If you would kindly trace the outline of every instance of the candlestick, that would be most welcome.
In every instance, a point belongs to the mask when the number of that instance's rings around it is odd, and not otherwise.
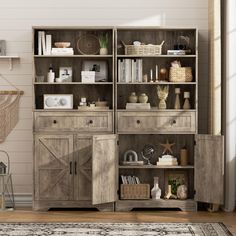
[[[150,73],[150,82],[153,82],[153,70],[151,68]]]
[[[156,65],[156,81],[154,82],[158,82],[158,65]]]

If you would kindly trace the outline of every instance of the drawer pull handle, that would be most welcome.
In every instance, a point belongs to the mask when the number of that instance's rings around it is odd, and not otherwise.
[[[172,124],[176,124],[176,120],[172,120],[171,124],[174,125]]]
[[[89,124],[93,124],[93,120],[89,120]]]
[[[72,162],[70,162],[70,175],[72,175]]]
[[[53,120],[53,123],[56,124],[57,122],[57,120]]]
[[[139,120],[136,121],[138,125],[139,124],[142,122]]]
[[[75,164],[74,167],[74,172],[76,176],[77,174],[77,162],[73,163]]]

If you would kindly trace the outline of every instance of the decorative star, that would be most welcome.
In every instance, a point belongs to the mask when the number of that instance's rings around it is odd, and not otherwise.
[[[169,143],[168,138],[165,144],[160,144],[163,148],[164,146],[164,150],[162,154],[163,154],[167,153],[167,155],[169,150],[169,153],[173,154],[173,152],[171,148],[174,144],[175,146],[175,143]]]

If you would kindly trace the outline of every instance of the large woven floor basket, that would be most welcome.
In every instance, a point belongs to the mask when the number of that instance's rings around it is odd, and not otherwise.
[[[15,95],[0,95],[0,143],[4,141],[7,136],[16,125],[19,119],[19,109],[20,91],[19,94]]]

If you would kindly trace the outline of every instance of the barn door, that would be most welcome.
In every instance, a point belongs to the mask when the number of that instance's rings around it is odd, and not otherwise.
[[[195,200],[202,202],[218,204],[223,204],[224,198],[224,141],[223,136],[211,135],[196,135],[195,158],[195,192],[196,190],[195,196]]]
[[[92,204],[101,204],[105,203],[114,202],[117,200],[117,187],[118,169],[117,146],[117,136],[113,134],[108,135],[94,135],[93,138],[92,174]]]

